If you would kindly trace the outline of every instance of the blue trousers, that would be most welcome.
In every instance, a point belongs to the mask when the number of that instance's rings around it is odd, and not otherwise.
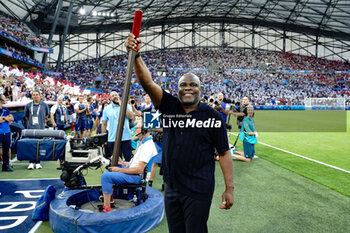
[[[53,129],[57,130],[55,129],[60,130],[64,130],[65,129],[65,125],[63,124],[57,124],[57,127]]]
[[[139,184],[141,181],[141,177],[137,175],[131,175],[118,172],[112,172],[108,171],[104,173],[103,173],[101,177],[101,181],[103,194],[106,193],[111,194],[112,192],[112,188],[113,184],[119,185],[128,184]]]
[[[3,160],[3,166],[2,164],[3,169],[7,169],[9,165],[9,150],[11,142],[11,134],[10,132],[8,133],[0,134],[0,142],[2,142]]]

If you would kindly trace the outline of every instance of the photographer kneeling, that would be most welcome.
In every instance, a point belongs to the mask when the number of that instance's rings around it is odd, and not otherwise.
[[[128,184],[139,184],[141,181],[142,174],[147,164],[151,158],[157,154],[157,150],[151,136],[147,130],[141,128],[139,124],[136,130],[136,135],[140,135],[141,142],[136,151],[132,159],[128,162],[124,162],[119,157],[119,165],[123,166],[109,167],[108,171],[102,174],[101,179],[102,188],[104,200],[103,211],[101,212],[108,212],[112,211],[110,206],[112,191],[113,184],[119,185]]]
[[[245,117],[242,122],[242,125],[239,137],[240,140],[243,141],[244,155],[244,156],[234,154],[233,157],[246,162],[250,162],[253,158],[255,153],[255,145],[257,142],[258,133],[257,133],[256,129],[253,114],[254,116],[254,110],[253,106],[248,106],[247,109],[248,116]]]

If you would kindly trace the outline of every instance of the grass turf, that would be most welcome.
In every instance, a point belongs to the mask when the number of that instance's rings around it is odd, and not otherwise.
[[[259,133],[259,141],[289,151],[347,170],[350,170],[350,158],[349,154],[350,148],[350,114],[348,110],[347,115],[347,132],[260,132],[259,128],[263,123],[262,119],[268,119],[269,117],[275,121],[275,125],[283,126],[286,121],[286,117],[290,117],[285,113],[281,114],[274,111],[256,111],[255,118],[256,126]],[[295,156],[291,154],[274,149],[261,144],[256,144],[256,154],[260,157],[297,173],[303,176],[327,186],[345,195],[350,196],[350,174],[309,161]],[[242,150],[242,144],[238,141],[237,147]],[[235,135],[231,135],[231,142],[235,139]],[[234,119],[231,119],[231,125],[235,124]],[[294,116],[298,111],[291,111]],[[277,119],[276,114],[282,117]],[[300,115],[304,116],[301,110]],[[298,115],[297,119],[301,119]],[[290,111],[284,111],[288,113]]]
[[[235,204],[232,210],[226,211],[218,209],[221,199],[221,195],[224,185],[220,167],[216,163],[216,187],[208,225],[209,232],[350,232],[350,198],[350,189],[349,174],[299,158],[287,153],[258,144],[256,148],[256,153],[261,159],[256,159],[252,163],[234,162],[235,170]],[[350,171],[350,160],[348,154],[350,137],[349,128],[350,116],[348,112],[347,117],[347,132],[330,133],[302,132],[260,132],[259,140],[265,143],[291,151]],[[15,172],[11,174],[5,173],[0,173],[0,179],[44,178],[59,177],[60,171],[56,170],[58,165],[54,162],[43,162],[43,170],[26,171],[27,164],[15,165]],[[257,131],[265,119],[273,119],[275,125],[284,124],[287,118],[272,116],[273,111],[256,111]],[[89,170],[86,179],[89,184],[100,184],[100,171]],[[165,218],[152,232],[167,232],[167,223]],[[52,232],[49,226],[48,222],[44,222],[37,232],[42,233]],[[157,175],[153,186],[160,190],[161,184],[161,177]],[[231,142],[236,138],[232,134]],[[242,148],[240,141],[237,148]],[[235,125],[233,117],[230,122]]]
[[[216,162],[216,186],[210,216],[208,223],[209,232],[348,232],[350,229],[349,221],[350,217],[350,199],[339,193],[324,186],[303,177],[263,159],[256,159],[251,163],[245,163],[234,160],[235,174],[235,206],[229,211],[219,209],[218,207],[221,201],[221,195],[225,187],[220,167]],[[57,163],[53,162],[42,162],[44,169],[30,171],[26,170],[26,165],[15,165],[15,171],[11,178],[49,178],[59,177],[60,171],[56,171]],[[89,184],[96,184],[100,182],[101,170],[89,170],[86,179]],[[157,227],[149,232],[156,233],[160,233],[167,232],[167,223],[165,218]],[[49,226],[49,222],[45,221],[36,232],[41,233],[47,233],[52,232]],[[154,182],[154,187],[160,190],[162,181],[158,174]],[[5,178],[3,173],[1,173],[0,179]]]

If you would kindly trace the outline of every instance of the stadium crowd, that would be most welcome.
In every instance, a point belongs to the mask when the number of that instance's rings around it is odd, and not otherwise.
[[[8,16],[4,14],[0,13],[0,31],[4,32],[6,36],[6,34],[14,37],[21,41],[26,43],[29,46],[34,46],[44,48],[42,47],[48,48],[46,39],[38,37],[31,31],[27,25],[21,22],[14,18]]]
[[[336,61],[319,58],[303,56],[288,53],[246,50],[231,50],[223,51],[217,50],[200,49],[196,50],[186,50],[146,52],[142,55],[145,62],[150,69],[153,79],[174,94],[178,91],[176,81],[184,73],[191,71],[200,77],[204,95],[208,96],[214,93],[223,92],[226,97],[237,100],[245,96],[252,96],[251,100],[254,105],[304,105],[304,98],[319,98],[323,97],[336,98],[350,98],[349,83],[350,74],[343,71],[350,71],[350,66],[349,62]],[[126,70],[127,56],[121,55],[112,58],[102,59],[93,59],[73,62],[63,68],[64,78],[82,86],[88,86],[93,84],[96,77],[103,77],[99,89],[108,92],[114,90],[121,91]],[[139,95],[143,92],[138,84],[133,84],[131,91],[131,95]]]

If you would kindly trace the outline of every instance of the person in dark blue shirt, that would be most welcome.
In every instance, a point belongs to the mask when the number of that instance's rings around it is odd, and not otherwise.
[[[84,99],[84,96],[79,96],[78,99],[79,102],[75,104],[74,109],[77,115],[77,121],[75,127],[75,138],[77,138],[79,134],[79,130],[80,132],[80,138],[83,138],[85,134],[86,136],[87,124],[87,118],[86,114],[88,106],[88,105],[83,103]]]
[[[67,123],[67,110],[65,106],[63,105],[63,101],[62,97],[58,97],[57,100],[57,104],[52,106],[50,113],[52,124],[54,129],[60,130],[64,130]]]
[[[93,103],[93,101],[92,97],[89,96],[87,99],[87,103],[88,107],[86,113],[87,120],[86,121],[86,127],[87,131],[86,131],[89,138],[91,137],[94,124],[93,114],[96,114],[97,110],[97,109]],[[86,136],[85,136],[86,138],[88,137]]]
[[[9,150],[11,142],[11,135],[10,124],[8,124],[14,120],[14,119],[9,110],[2,105],[6,103],[6,99],[4,95],[1,95],[0,98],[0,141],[2,144],[3,160],[2,171],[8,172],[12,172],[13,171],[9,166]]]
[[[234,203],[233,182],[233,165],[229,148],[225,123],[221,115],[211,107],[200,102],[201,87],[199,78],[190,72],[182,76],[178,82],[178,98],[167,93],[159,86],[153,82],[151,75],[138,53],[135,58],[134,67],[137,78],[144,89],[150,96],[155,107],[161,110],[163,121],[163,157],[162,168],[164,172],[165,192],[165,209],[170,233],[190,232],[204,233],[208,231],[207,222],[214,190],[214,173],[215,169],[214,150],[216,149],[221,157],[219,162],[224,176],[226,187],[222,197],[221,209],[230,209]],[[133,34],[129,34],[125,44],[127,51],[136,50],[136,45],[141,42],[135,38]]]

